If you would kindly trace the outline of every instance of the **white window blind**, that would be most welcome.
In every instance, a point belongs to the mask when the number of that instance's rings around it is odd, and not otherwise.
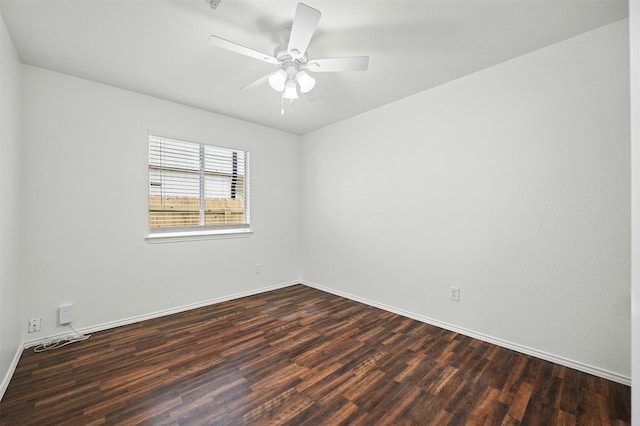
[[[204,144],[149,135],[149,228],[151,233],[183,231],[194,231],[231,228],[249,228],[249,152],[213,146]]]

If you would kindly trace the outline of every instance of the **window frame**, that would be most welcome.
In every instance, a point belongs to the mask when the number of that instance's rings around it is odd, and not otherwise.
[[[146,241],[150,243],[175,242],[208,239],[247,237],[253,233],[250,224],[250,151],[233,147],[215,145],[211,143],[180,137],[172,136],[157,132],[148,132],[147,140],[147,232]],[[150,223],[149,197],[151,196],[152,180],[150,173],[152,168],[151,159],[151,144],[152,138],[164,139],[174,142],[181,142],[198,145],[200,156],[198,163],[200,168],[196,172],[200,177],[200,186],[198,198],[199,205],[200,225],[194,226],[151,228]],[[204,216],[206,212],[205,203],[204,174],[203,153],[206,145],[216,149],[225,150],[244,154],[245,167],[243,181],[244,223],[207,225],[203,224]],[[237,189],[236,182],[232,179],[229,190],[231,194],[236,194]],[[235,160],[232,164],[234,174],[237,170]]]

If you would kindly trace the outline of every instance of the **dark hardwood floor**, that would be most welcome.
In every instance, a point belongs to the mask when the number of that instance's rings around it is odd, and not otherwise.
[[[41,354],[26,349],[0,406],[0,425],[54,424],[240,425],[244,424],[337,425],[519,425],[622,425],[630,423],[630,391],[629,387],[444,330],[301,285],[96,333],[89,340]]]

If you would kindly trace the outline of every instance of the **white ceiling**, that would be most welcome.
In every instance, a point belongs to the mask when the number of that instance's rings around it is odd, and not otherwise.
[[[208,35],[213,34],[269,54],[278,42],[278,29],[291,25],[297,0],[223,0],[215,11],[204,0],[0,0],[0,10],[21,60],[25,63],[219,113],[298,134],[302,134],[394,101],[628,16],[628,1],[621,0],[305,0],[306,4],[322,11],[322,16],[309,48],[310,59],[365,55],[370,57],[369,70],[364,72],[314,74],[322,98],[314,102],[300,98],[280,116],[281,97],[268,86],[251,91],[240,91],[242,87],[273,70],[273,65],[217,48],[207,43]]]

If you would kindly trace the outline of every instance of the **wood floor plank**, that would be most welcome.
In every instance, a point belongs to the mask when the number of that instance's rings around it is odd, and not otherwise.
[[[307,287],[298,285],[96,333],[88,340],[43,354],[25,350],[0,406],[0,425],[125,425],[134,424],[163,425],[490,425],[628,425],[630,421],[630,388],[625,386]]]

